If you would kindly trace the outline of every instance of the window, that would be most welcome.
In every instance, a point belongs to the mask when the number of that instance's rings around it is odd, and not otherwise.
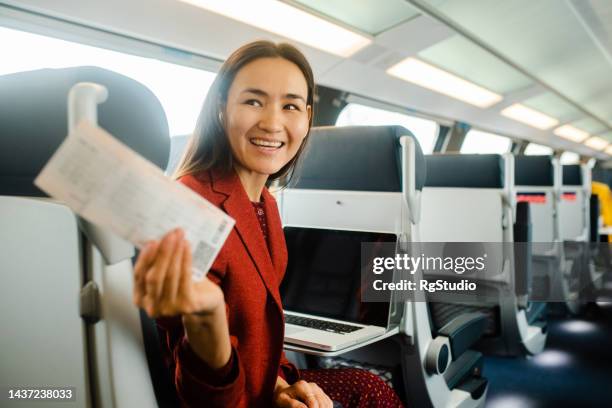
[[[365,126],[388,125],[400,125],[411,131],[417,139],[424,153],[427,154],[433,152],[434,145],[438,132],[438,126],[436,122],[429,120],[391,111],[371,107],[354,103],[349,103],[342,111],[337,119],[336,126],[351,126],[360,125]]]
[[[560,162],[562,165],[575,164],[579,164],[580,162],[580,158],[579,154],[572,152],[567,151],[562,153],[560,158]]]
[[[526,148],[524,154],[527,155],[551,155],[554,153],[552,148],[548,146],[538,144],[534,143],[529,143]]]
[[[29,33],[0,27],[0,53],[2,60],[0,67],[0,75],[44,68],[59,68],[88,65],[108,69],[132,78],[147,86],[158,98],[166,113],[171,136],[187,134],[192,132],[206,93],[215,77],[215,73],[149,58],[146,58]]]
[[[464,140],[461,146],[460,152],[464,154],[500,154],[507,153],[510,149],[512,140],[506,137],[482,131],[472,129],[468,131]]]

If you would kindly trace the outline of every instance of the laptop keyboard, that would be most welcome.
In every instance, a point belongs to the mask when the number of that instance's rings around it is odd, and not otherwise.
[[[307,327],[315,329],[327,331],[336,333],[345,334],[353,332],[362,328],[362,327],[321,320],[311,318],[289,315],[285,315],[285,323],[290,324]]]

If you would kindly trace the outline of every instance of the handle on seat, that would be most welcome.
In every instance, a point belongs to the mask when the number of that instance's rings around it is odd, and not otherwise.
[[[105,102],[108,97],[108,91],[106,87],[95,83],[82,82],[75,85],[70,89],[68,97],[68,125],[70,134],[80,121],[87,120],[93,124],[97,124],[97,105]]]
[[[425,369],[430,374],[443,374],[450,364],[451,360],[455,361],[469,349],[476,341],[480,339],[485,331],[487,323],[487,317],[484,313],[475,312],[473,313],[466,313],[456,317],[441,328],[438,332],[438,336],[434,338],[428,347],[425,359]]]
[[[400,142],[402,154],[402,189],[406,199],[409,211],[410,223],[417,225],[420,219],[420,200],[419,193],[416,188],[416,168],[415,164],[416,150],[415,142],[411,136],[401,136],[399,140]]]
[[[512,210],[512,216],[516,219],[516,209],[517,201],[515,187],[515,162],[514,155],[510,153],[506,153],[502,155],[503,159],[504,171],[504,199],[506,203]]]
[[[451,350],[452,360],[455,360],[473,345],[476,341],[480,339],[485,331],[487,324],[487,315],[479,312],[466,313],[456,317],[444,326],[438,331],[438,335],[448,337]]]
[[[108,91],[106,87],[95,83],[81,82],[73,86],[70,90],[68,96],[68,125],[69,133],[73,131],[82,120],[88,120],[92,125],[97,125],[97,105],[105,102],[108,97]],[[128,242],[118,237],[105,229],[93,224],[82,218],[79,218],[81,229],[86,235],[90,241],[94,243],[108,265],[114,264],[124,260],[130,258],[134,255],[134,247]]]

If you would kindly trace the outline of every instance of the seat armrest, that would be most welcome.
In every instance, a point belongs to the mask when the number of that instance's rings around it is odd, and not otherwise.
[[[452,360],[455,360],[467,350],[478,340],[482,337],[487,325],[487,316],[482,313],[476,312],[463,314],[453,319],[444,326],[438,331],[438,335],[448,337],[451,350]]]

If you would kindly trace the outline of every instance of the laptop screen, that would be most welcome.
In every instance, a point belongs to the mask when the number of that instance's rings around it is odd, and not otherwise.
[[[396,234],[302,228],[293,227],[284,227],[288,251],[288,266],[280,288],[283,305],[286,310],[363,324],[387,327],[390,302],[361,302],[362,285],[366,284],[361,281],[361,268],[368,267],[367,262],[363,266],[361,256],[361,242],[395,243],[397,238]]]

